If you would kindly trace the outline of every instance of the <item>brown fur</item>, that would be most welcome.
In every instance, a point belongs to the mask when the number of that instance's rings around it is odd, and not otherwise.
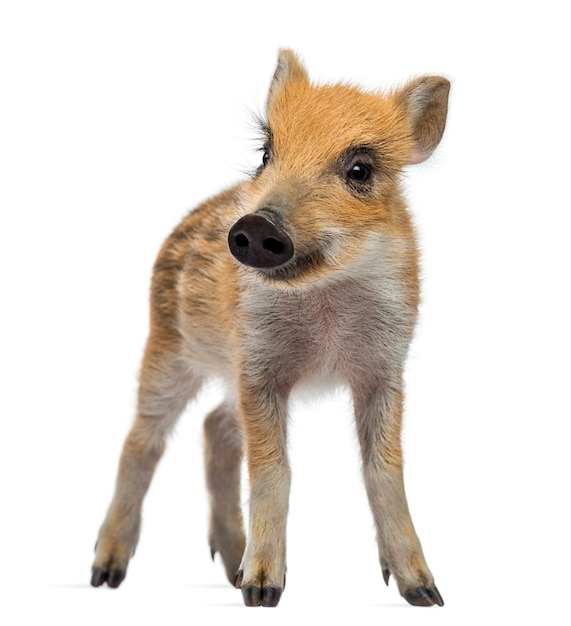
[[[284,586],[286,566],[286,525],[290,479],[287,451],[287,400],[295,386],[318,378],[348,385],[352,391],[366,487],[377,530],[379,554],[386,582],[392,573],[404,598],[416,605],[442,604],[413,526],[404,493],[400,436],[403,400],[402,373],[416,320],[419,293],[417,249],[413,230],[400,189],[400,173],[406,165],[427,159],[439,142],[445,126],[449,82],[440,77],[421,77],[390,94],[366,93],[347,85],[317,86],[311,84],[299,59],[290,51],[282,49],[268,96],[264,166],[253,178],[207,201],[187,216],[166,241],[156,260],[151,291],[151,327],[141,371],[137,416],[122,453],[115,494],[99,536],[92,576],[93,585],[119,586],[139,537],[141,505],[168,435],[182,411],[207,377],[218,376],[227,383],[227,400],[205,422],[206,473],[211,505],[210,545],[213,552],[220,551],[229,580],[241,587],[246,605],[276,606]],[[240,264],[228,251],[228,232],[238,219],[263,209],[291,237],[296,251],[289,262],[265,270]],[[247,460],[251,494],[247,542],[239,502],[240,470],[243,452]],[[355,167],[370,171],[367,181],[357,181],[350,175]]]

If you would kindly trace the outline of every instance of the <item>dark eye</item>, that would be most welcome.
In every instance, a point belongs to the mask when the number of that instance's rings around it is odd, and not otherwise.
[[[264,149],[263,155],[262,158],[262,168],[265,168],[268,164],[270,160],[270,156],[269,151],[268,149]]]
[[[372,170],[371,166],[362,162],[358,162],[353,165],[353,167],[348,171],[347,176],[348,178],[357,182],[365,182],[369,180],[371,176]]]

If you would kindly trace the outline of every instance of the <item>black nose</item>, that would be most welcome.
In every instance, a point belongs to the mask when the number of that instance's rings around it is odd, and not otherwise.
[[[293,243],[290,237],[267,218],[259,214],[249,214],[238,220],[231,228],[228,235],[228,242],[231,253],[239,261],[245,265],[257,268],[275,268],[284,264],[292,258],[294,251]]]

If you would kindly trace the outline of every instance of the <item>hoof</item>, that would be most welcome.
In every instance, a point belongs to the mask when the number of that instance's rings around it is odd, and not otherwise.
[[[418,587],[414,589],[408,590],[402,595],[411,605],[418,606],[430,606],[434,605],[443,606],[444,602],[437,588],[435,586],[428,588],[422,587]]]
[[[236,575],[234,585],[237,589],[241,589],[245,605],[249,607],[255,607],[259,606],[270,607],[274,607],[278,605],[285,586],[285,575],[284,578],[284,583],[283,587],[267,586],[261,586],[253,584],[243,584],[243,570],[239,570]]]
[[[278,605],[282,592],[282,588],[272,587],[267,587],[247,586],[242,588],[242,592],[245,605],[251,607],[259,606],[270,607],[274,607]]]
[[[108,572],[100,568],[93,568],[91,580],[91,585],[95,587],[99,587],[106,583],[111,588],[117,588],[125,578],[126,572],[122,570],[112,570]]]

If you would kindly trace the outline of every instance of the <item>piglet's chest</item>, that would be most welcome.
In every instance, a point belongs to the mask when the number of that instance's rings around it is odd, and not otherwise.
[[[272,363],[272,366],[297,378],[319,375],[332,375],[346,378],[355,372],[379,367],[397,347],[394,343],[403,343],[399,338],[398,321],[392,310],[383,300],[382,294],[372,290],[358,289],[358,285],[348,284],[333,288],[308,290],[301,293],[286,292],[266,302],[257,319],[259,342],[258,347]]]

